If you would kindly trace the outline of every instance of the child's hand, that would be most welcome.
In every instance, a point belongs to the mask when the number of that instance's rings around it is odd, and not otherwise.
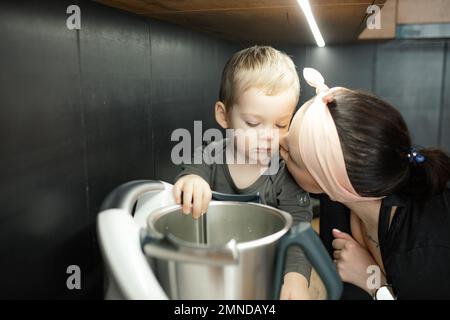
[[[284,277],[284,282],[282,287],[280,296],[280,300],[310,300],[311,298],[309,294],[308,286],[308,282],[306,278],[302,275],[298,273],[294,272],[288,272]]]
[[[207,211],[212,195],[210,187],[208,183],[204,179],[197,175],[191,174],[182,177],[176,182],[173,189],[174,191],[175,202],[178,204],[182,204],[182,210],[184,214],[192,213],[193,217],[196,219],[200,217],[200,216]]]

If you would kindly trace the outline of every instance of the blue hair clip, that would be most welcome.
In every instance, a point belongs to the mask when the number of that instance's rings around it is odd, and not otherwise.
[[[410,152],[408,154],[408,158],[410,163],[420,164],[424,162],[426,158],[420,153],[418,149],[412,147],[410,150]]]

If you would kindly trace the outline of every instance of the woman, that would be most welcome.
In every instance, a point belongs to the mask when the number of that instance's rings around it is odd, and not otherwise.
[[[304,76],[307,82],[316,88],[317,96],[303,105],[294,117],[287,138],[281,142],[281,155],[298,184],[310,193],[325,193],[331,200],[323,200],[321,207],[321,236],[326,246],[330,248],[339,273],[343,281],[358,287],[375,298],[421,299],[450,298],[450,191],[447,186],[450,176],[450,158],[442,151],[435,149],[413,149],[407,126],[399,112],[387,103],[368,94],[343,88],[328,88],[320,74],[313,69],[304,69]],[[334,224],[334,217],[344,221],[332,229],[325,226]]]

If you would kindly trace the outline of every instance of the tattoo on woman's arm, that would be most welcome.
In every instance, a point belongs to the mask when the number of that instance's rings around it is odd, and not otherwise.
[[[366,232],[366,237],[372,242],[376,245],[377,248],[379,248],[379,243],[375,240],[367,233]]]

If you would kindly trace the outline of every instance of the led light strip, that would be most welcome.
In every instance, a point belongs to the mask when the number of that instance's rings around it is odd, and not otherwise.
[[[323,47],[325,46],[325,42],[320,31],[313,14],[311,8],[309,1],[310,0],[296,0],[303,11],[303,12],[306,18],[310,28],[312,32],[318,47]]]

